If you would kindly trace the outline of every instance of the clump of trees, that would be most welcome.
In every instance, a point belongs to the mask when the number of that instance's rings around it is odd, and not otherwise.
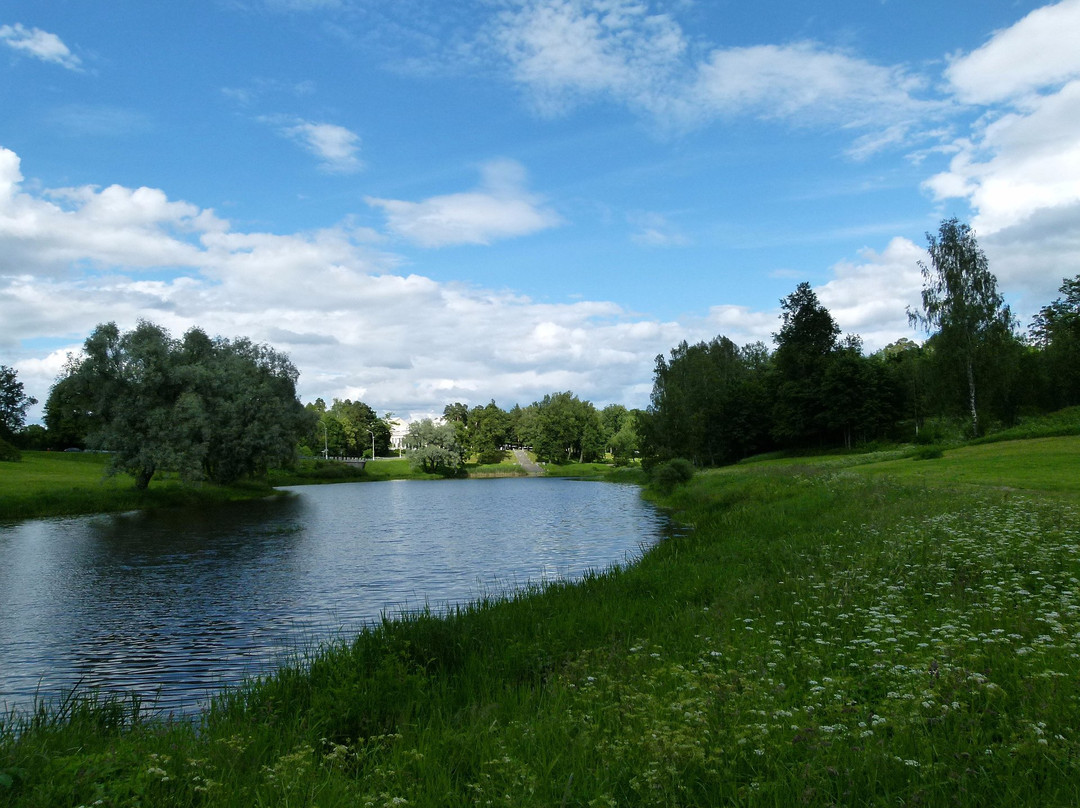
[[[413,468],[426,472],[452,476],[460,471],[465,461],[465,451],[459,440],[459,433],[454,422],[446,421],[437,425],[430,418],[409,424],[406,439],[407,455]]]
[[[85,342],[82,355],[70,357],[62,376],[52,388],[44,411],[48,430],[71,444],[110,451],[113,470],[132,474],[137,488],[145,489],[158,471],[175,471],[184,479],[229,483],[292,462],[299,437],[309,430],[311,419],[295,395],[298,372],[285,355],[246,339],[211,338],[195,327],[176,340],[165,329],[143,320],[132,331],[122,333],[114,323],[98,325]]]
[[[310,428],[301,440],[300,452],[304,454],[334,457],[367,457],[389,455],[393,427],[397,424],[391,413],[382,418],[378,417],[374,409],[362,401],[357,401],[333,399],[329,408],[321,397],[305,407],[311,417]]]
[[[516,404],[510,411],[501,410],[493,400],[486,405],[470,408],[459,401],[444,407],[443,421],[454,428],[457,443],[465,455],[475,457],[480,463],[494,463],[501,459],[507,447],[530,447],[542,463],[593,462],[611,455],[617,464],[628,462],[638,451],[637,412],[618,405],[611,405],[601,410],[569,391],[548,394],[524,408]]]
[[[971,229],[954,218],[943,221],[937,234],[927,234],[930,264],[920,264],[924,280],[921,310],[908,312],[911,324],[929,334],[923,346],[904,338],[867,357],[857,334],[845,336],[806,282],[781,301],[781,324],[772,354],[761,342],[739,347],[724,336],[692,346],[684,342],[657,358],[651,402],[639,425],[645,458],[648,465],[683,456],[698,465],[722,464],[765,451],[854,446],[879,441],[912,440],[929,442],[941,439],[950,427],[957,435],[978,436],[988,424],[1011,425],[1020,415],[1080,404],[1080,276],[1063,282],[1060,298],[1041,310],[1027,339],[1021,336]]]

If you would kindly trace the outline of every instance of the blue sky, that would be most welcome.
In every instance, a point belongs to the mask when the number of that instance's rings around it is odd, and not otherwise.
[[[808,280],[846,332],[861,334],[869,351],[908,335],[905,307],[917,304],[925,233],[953,214],[972,223],[1009,300],[1025,323],[1080,266],[1080,2],[909,2],[757,3],[626,0],[480,0],[448,4],[402,0],[208,0],[185,4],[8,0],[0,14],[0,362],[16,367],[29,392],[43,400],[65,359],[98,323],[113,320],[126,329],[144,317],[180,334],[193,324],[219,336],[248,336],[287,352],[301,371],[301,399],[357,398],[407,418],[439,411],[448,402],[523,404],[567,388],[599,404],[647,405],[654,357],[679,343],[726,335],[738,342],[772,341],[781,298]]]

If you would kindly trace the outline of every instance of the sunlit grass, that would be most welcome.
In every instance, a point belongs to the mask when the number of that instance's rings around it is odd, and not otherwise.
[[[868,474],[885,474],[898,479],[917,481],[935,485],[964,485],[982,487],[999,487],[1080,495],[1080,435],[987,443],[944,450],[942,457],[923,461],[913,461],[907,458],[860,465],[857,471]]]
[[[160,507],[195,507],[208,503],[266,496],[272,492],[267,484],[256,482],[228,486],[183,484],[173,475],[157,475],[145,492],[135,490],[132,478],[126,474],[106,475],[108,455],[95,453],[63,453],[24,451],[20,462],[0,464],[0,520],[111,512]]]

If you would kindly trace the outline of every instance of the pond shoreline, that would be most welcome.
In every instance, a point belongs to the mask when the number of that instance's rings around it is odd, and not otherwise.
[[[171,508],[197,508],[233,501],[243,501],[275,496],[278,488],[284,486],[403,480],[431,480],[443,477],[413,470],[406,459],[380,458],[360,470],[341,464],[316,465],[304,460],[296,471],[274,470],[265,481],[246,481],[230,486],[182,482],[172,475],[159,475],[144,492],[135,490],[132,479],[121,473],[111,477],[106,474],[107,455],[90,453],[26,452],[21,461],[0,464],[0,523],[31,519]],[[569,476],[644,484],[646,475],[637,468],[619,468],[597,464],[568,464],[564,466],[548,466],[546,476]],[[468,479],[482,479],[525,476],[526,472],[496,467],[466,467]]]

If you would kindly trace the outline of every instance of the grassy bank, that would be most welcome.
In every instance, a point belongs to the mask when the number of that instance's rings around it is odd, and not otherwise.
[[[105,472],[109,457],[103,454],[24,451],[20,462],[0,463],[0,520],[9,520],[93,513],[119,512],[138,509],[170,507],[189,507],[273,495],[273,490],[266,483],[251,483],[228,486],[184,484],[174,477],[162,476],[154,479],[146,491],[136,491],[131,476],[123,474],[108,477]]]
[[[1049,448],[1041,443],[1014,444],[994,486],[925,476],[935,461],[886,460],[894,469],[809,461],[751,465],[702,474],[663,501],[692,530],[671,538],[630,568],[460,610],[445,618],[422,615],[389,623],[219,701],[197,726],[134,720],[122,706],[73,701],[12,724],[0,738],[0,805],[318,805],[511,806],[709,805],[1063,805],[1080,803],[1080,515],[1066,499],[1079,495],[1080,478],[1056,465],[1029,474]],[[989,469],[994,458],[956,455],[954,462]],[[1048,498],[1033,487],[1038,480],[1055,493]]]

